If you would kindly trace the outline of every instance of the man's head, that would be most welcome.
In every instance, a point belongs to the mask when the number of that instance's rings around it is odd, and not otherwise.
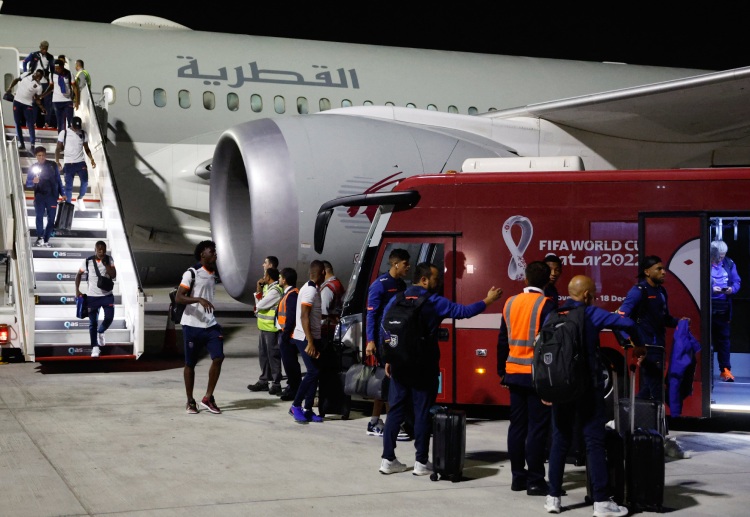
[[[278,269],[272,267],[272,268],[267,269],[265,273],[265,279],[268,284],[278,281],[279,279],[280,274]]]
[[[41,80],[44,76],[44,71],[41,69],[37,69],[33,74],[32,76],[33,78],[36,82],[40,82]]]
[[[56,59],[54,62],[55,73],[59,75],[62,71],[64,68],[64,61],[60,59]]]
[[[96,242],[95,247],[95,254],[97,258],[97,259],[101,260],[106,254],[107,250],[107,246],[105,242],[100,240]]]
[[[529,286],[538,288],[543,290],[546,285],[550,282],[550,267],[545,262],[539,261],[535,261],[528,264],[525,270],[526,284]]]
[[[589,277],[582,275],[576,275],[570,280],[568,287],[568,293],[571,299],[581,302],[588,306],[592,305],[596,297],[596,287],[594,281]]]
[[[329,261],[325,260],[321,261],[323,262],[326,280],[327,279],[331,277],[334,276],[333,266],[332,265]]]
[[[216,261],[216,244],[210,240],[205,240],[197,244],[194,253],[196,260],[200,261],[203,266],[208,266],[212,271]]]
[[[389,255],[390,273],[393,278],[402,278],[406,277],[410,269],[410,255],[405,249],[399,248],[394,248]]]
[[[436,265],[428,262],[423,262],[416,265],[413,276],[413,284],[418,285],[426,289],[431,293],[436,293],[440,282],[439,270]]]
[[[562,263],[559,257],[553,254],[549,254],[542,260],[550,267],[549,284],[554,285],[559,278],[562,272]]]
[[[310,279],[317,285],[321,285],[325,279],[324,266],[323,262],[319,260],[313,260],[310,264],[309,271]]]
[[[279,281],[281,286],[284,287],[288,286],[295,287],[297,283],[297,273],[295,269],[287,267],[281,270],[279,276]]]
[[[71,120],[71,126],[74,130],[78,131],[82,130],[82,121],[80,117],[76,116],[74,116]]]
[[[49,45],[48,41],[44,40],[40,42],[40,44],[39,48],[42,53],[45,54],[47,53],[49,46]]]
[[[727,244],[723,241],[719,240],[711,241],[710,250],[710,258],[712,262],[717,264],[724,260],[728,250]]]
[[[263,267],[264,271],[272,267],[273,268],[278,268],[279,262],[278,258],[274,256],[267,256],[264,260],[262,267]]]
[[[75,63],[75,66],[76,70],[80,70],[84,68],[84,64],[83,60],[79,59],[77,59]]]
[[[45,147],[41,146],[38,146],[34,148],[34,150],[35,156],[39,164],[43,164],[45,162],[46,158],[46,151]]]
[[[639,278],[647,280],[650,285],[656,286],[661,284],[665,281],[666,273],[666,269],[663,264],[661,258],[655,255],[650,255],[645,257],[641,263],[640,268]]]

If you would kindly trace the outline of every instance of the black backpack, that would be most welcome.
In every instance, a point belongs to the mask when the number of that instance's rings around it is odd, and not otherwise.
[[[171,301],[169,307],[169,319],[175,324],[180,324],[186,305],[176,302],[176,296],[179,286],[170,291],[169,296]],[[189,290],[187,294],[191,296],[195,278],[195,269],[191,267],[188,270],[190,271],[192,278]]]
[[[430,295],[414,296],[407,296],[403,291],[395,295],[395,300],[383,317],[381,325],[383,330],[383,361],[403,370],[411,370],[418,367],[420,354],[424,341],[427,336],[425,326],[421,318],[421,308]]]
[[[536,337],[532,365],[532,378],[534,387],[541,399],[554,403],[571,401],[580,396],[589,385],[590,378],[584,336],[585,305],[572,308],[566,307],[557,309],[549,315]]]

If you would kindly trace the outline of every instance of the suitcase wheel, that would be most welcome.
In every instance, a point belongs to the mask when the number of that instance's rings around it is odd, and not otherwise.
[[[437,473],[436,472],[432,472],[434,473],[430,474],[430,479],[433,481],[438,481],[439,478]]]

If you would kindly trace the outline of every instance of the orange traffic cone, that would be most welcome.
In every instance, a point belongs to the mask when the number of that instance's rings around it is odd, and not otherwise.
[[[167,318],[167,323],[165,331],[164,342],[162,351],[162,355],[166,357],[175,357],[179,355],[176,340],[177,339],[175,325],[168,313]]]

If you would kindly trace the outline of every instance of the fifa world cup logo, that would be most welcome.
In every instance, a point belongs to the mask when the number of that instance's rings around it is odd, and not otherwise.
[[[523,280],[525,277],[525,271],[526,263],[523,254],[529,245],[533,234],[533,226],[529,219],[523,216],[517,215],[509,218],[503,223],[502,232],[504,241],[510,252],[511,256],[508,268],[508,275],[511,280]],[[521,234],[518,243],[514,242],[511,232],[513,226],[519,226],[521,230]]]

